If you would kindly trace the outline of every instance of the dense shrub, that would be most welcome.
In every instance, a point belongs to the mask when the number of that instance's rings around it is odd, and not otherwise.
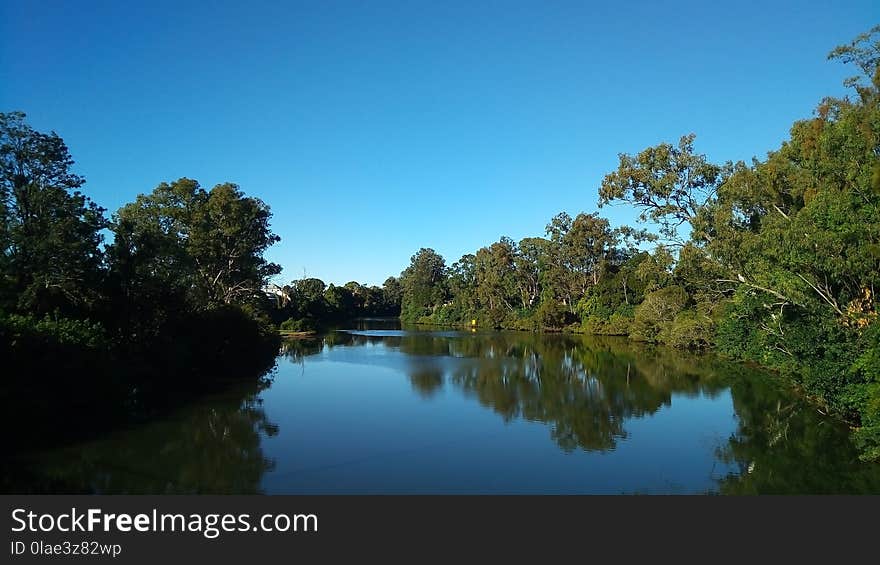
[[[683,310],[688,301],[688,296],[685,290],[680,286],[669,286],[647,294],[643,302],[636,308],[630,336],[634,339],[640,341],[654,342],[658,340],[661,334],[669,323]]]
[[[289,318],[280,324],[280,329],[286,331],[299,332],[310,331],[314,331],[316,328],[314,321],[308,318],[298,319]]]
[[[711,346],[715,328],[713,320],[707,316],[694,310],[684,310],[679,313],[671,323],[666,323],[658,336],[658,340],[671,346],[690,349],[702,349]]]
[[[45,345],[58,344],[78,346],[89,348],[100,348],[107,347],[109,343],[106,330],[99,322],[66,318],[57,314],[53,315],[48,314],[41,318],[31,316],[14,314],[5,315],[0,312],[0,339],[7,341],[14,346],[21,347],[24,341],[28,341]]]
[[[543,328],[558,329],[563,327],[567,321],[566,311],[558,301],[551,299],[547,299],[542,301],[537,310],[535,316],[538,325]]]

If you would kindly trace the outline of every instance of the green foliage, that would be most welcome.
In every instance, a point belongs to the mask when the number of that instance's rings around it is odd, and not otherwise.
[[[860,333],[856,342],[854,354],[855,359],[849,367],[847,385],[843,394],[843,401],[850,409],[858,414],[859,424],[855,427],[853,437],[861,452],[861,458],[870,461],[880,459],[880,324],[875,323]]]
[[[618,200],[627,201],[640,210],[641,221],[651,220],[659,223],[661,235],[670,240],[678,240],[677,228],[685,223],[691,222],[697,215],[701,206],[709,199],[728,176],[731,165],[720,166],[710,163],[704,155],[693,154],[694,133],[681,137],[677,146],[665,142],[647,149],[634,156],[620,153],[618,170],[605,176],[599,190],[599,206]]]
[[[632,332],[632,326],[633,318],[632,314],[628,315],[615,312],[606,318],[595,316],[591,316],[584,318],[582,325],[582,331],[588,334],[597,335],[620,336],[629,336]]]
[[[176,337],[172,343],[180,346],[169,350],[178,352],[168,362],[176,365],[181,357],[190,357],[192,366],[203,369],[191,375],[193,384],[203,385],[210,380],[221,378],[233,379],[252,374],[254,359],[265,359],[272,363],[280,345],[276,330],[264,319],[255,316],[245,308],[235,305],[229,305],[202,311],[179,322],[175,328]]]
[[[100,247],[103,238],[100,231],[108,226],[102,210],[79,191],[85,180],[70,171],[74,163],[64,142],[56,133],[45,134],[36,131],[26,124],[24,112],[0,113],[0,239],[0,307],[21,312],[43,314],[60,308],[66,315],[87,315],[99,299],[103,257]]]
[[[428,323],[470,326],[474,320],[478,326],[524,330],[556,330],[574,327],[588,315],[599,315],[598,311],[588,314],[585,310],[593,300],[601,310],[602,323],[619,308],[627,310],[614,318],[614,332],[624,332],[632,315],[632,307],[641,300],[646,284],[654,284],[659,274],[648,271],[640,275],[635,272],[640,263],[651,257],[663,263],[656,268],[669,278],[672,261],[671,255],[661,253],[653,255],[638,250],[638,244],[653,239],[642,230],[628,228],[610,229],[608,221],[593,214],[580,214],[573,219],[565,213],[560,213],[546,226],[550,238],[525,238],[518,243],[505,237],[473,254],[464,255],[431,284],[415,284],[428,277],[414,278],[416,260],[437,259],[421,251],[400,278],[409,285],[410,294],[404,294],[403,319]],[[425,305],[415,308],[417,295]],[[442,304],[431,297],[442,297]]]
[[[4,315],[0,314],[0,334],[3,340],[8,342],[13,349],[23,347],[23,342],[29,342],[28,347],[48,347],[54,344],[68,346],[77,346],[92,349],[105,349],[111,345],[105,329],[100,322],[88,320],[64,318],[56,311],[53,315],[47,314],[41,318],[25,315],[14,314]]]
[[[845,84],[854,87],[864,99],[876,94],[877,89],[880,88],[880,51],[880,25],[875,25],[869,31],[859,35],[847,45],[842,45],[837,47],[829,53],[828,59],[838,59],[847,64],[854,63],[863,73],[846,79]],[[862,81],[867,78],[870,84],[866,84]]]
[[[402,291],[401,306],[401,318],[408,321],[416,321],[433,313],[434,309],[444,303],[447,295],[447,271],[444,259],[432,249],[422,248],[419,252],[412,256],[410,266],[400,274],[400,283]]]
[[[704,349],[713,346],[715,330],[714,321],[706,315],[695,310],[684,310],[677,314],[671,324],[667,324],[660,332],[658,340],[666,344],[676,347],[690,349]]]
[[[553,299],[548,299],[541,302],[535,314],[535,319],[540,328],[560,329],[566,324],[566,311],[563,306]]]
[[[499,326],[504,318],[515,310],[517,303],[516,247],[512,240],[505,237],[490,246],[478,250],[474,257],[474,296],[485,312],[485,317],[491,320],[493,325]]]
[[[316,329],[315,323],[311,320],[307,319],[300,319],[296,320],[291,317],[280,324],[280,329],[286,331],[298,332],[313,331]]]
[[[386,279],[380,291],[382,299],[381,306],[371,313],[381,315],[399,315],[400,313],[403,291],[399,279],[393,276]]]
[[[554,217],[545,229],[551,240],[547,247],[547,290],[552,290],[555,297],[573,313],[579,298],[599,282],[609,267],[609,261],[617,252],[619,234],[611,230],[609,221],[594,214],[579,214],[573,219],[564,212]]]
[[[110,252],[121,284],[135,289],[159,287],[173,289],[186,294],[189,302],[200,307],[252,302],[262,297],[262,289],[270,277],[280,272],[279,265],[264,260],[263,253],[280,238],[271,232],[269,207],[256,198],[247,197],[233,184],[221,184],[206,192],[195,180],[183,178],[171,183],[162,183],[149,195],[140,195],[136,201],[121,208],[116,214],[114,224],[115,240]]]
[[[684,308],[690,298],[682,286],[670,286],[652,292],[646,295],[642,303],[635,309],[633,322],[631,328],[631,336],[634,340],[651,342],[662,341],[671,323]]]
[[[361,285],[353,280],[340,287],[332,284],[328,287],[322,280],[315,278],[303,278],[281,288],[276,286],[274,303],[268,311],[275,323],[283,323],[288,320],[299,321],[312,329],[360,317],[384,317],[400,315],[400,304],[401,290],[399,281],[393,277],[389,277],[382,287]]]
[[[356,307],[356,301],[354,293],[349,289],[345,287],[338,287],[331,283],[324,293],[324,298],[328,307],[330,314],[333,318],[337,318],[344,317],[347,313],[355,311]]]
[[[138,418],[229,379],[255,379],[272,367],[279,340],[265,313],[264,283],[281,268],[263,259],[265,250],[279,239],[268,228],[269,208],[259,200],[245,196],[235,185],[225,184],[206,192],[188,178],[162,186],[122,208],[109,225],[101,209],[79,191],[85,180],[71,172],[73,160],[59,135],[36,132],[24,122],[24,113],[0,114],[0,328],[0,355],[4,360],[4,378],[0,380],[0,397],[6,398],[5,415],[35,421],[34,429],[56,421],[70,422],[68,429],[36,432],[52,439],[79,429]],[[102,230],[111,226],[114,232],[114,243],[102,252]]]

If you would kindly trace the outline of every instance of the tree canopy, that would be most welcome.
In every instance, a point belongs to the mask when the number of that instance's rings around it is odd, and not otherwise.
[[[103,210],[79,191],[85,180],[72,172],[73,160],[63,140],[54,132],[47,134],[35,131],[25,121],[25,113],[0,113],[0,214],[3,218],[0,233],[2,279],[0,283],[0,296],[5,307],[41,315],[58,308],[70,313],[88,311],[97,298],[103,260],[101,231],[108,225],[103,215]]]
[[[148,195],[140,195],[136,201],[121,208],[115,217],[114,226],[117,237],[114,247],[114,256],[129,263],[126,267],[130,272],[138,271],[161,277],[157,283],[168,287],[186,289],[196,303],[209,307],[258,301],[263,298],[263,289],[270,277],[281,272],[280,266],[265,260],[263,253],[280,239],[268,226],[271,215],[268,206],[258,199],[245,196],[237,185],[229,183],[217,185],[209,191],[202,189],[197,181],[183,178],[171,183],[162,183]]]

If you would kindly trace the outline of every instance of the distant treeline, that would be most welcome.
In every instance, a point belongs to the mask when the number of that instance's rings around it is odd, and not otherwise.
[[[353,281],[349,282],[342,286],[326,285],[322,280],[315,278],[302,278],[282,287],[272,287],[270,293],[275,296],[275,306],[272,317],[282,330],[301,331],[315,330],[325,325],[363,317],[396,317],[400,316],[401,288],[397,278],[389,277],[382,286],[365,286]]]
[[[866,459],[880,459],[880,329],[877,292],[880,280],[880,25],[828,56],[856,66],[861,74],[846,81],[854,97],[822,99],[813,117],[794,123],[788,140],[761,161],[716,164],[694,151],[694,135],[683,136],[677,144],[662,143],[633,155],[621,154],[618,168],[604,177],[598,190],[600,206],[622,202],[640,211],[640,219],[656,226],[655,234],[627,227],[614,229],[599,214],[557,215],[546,225],[546,237],[529,237],[516,242],[506,237],[449,265],[433,249],[420,249],[400,276],[403,321],[534,330],[551,329],[628,336],[632,339],[689,348],[716,348],[733,358],[754,361],[792,376],[819,404],[854,423],[855,437]]]

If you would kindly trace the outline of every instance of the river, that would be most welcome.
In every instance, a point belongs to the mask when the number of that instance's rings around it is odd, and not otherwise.
[[[635,344],[620,338],[505,332],[402,329],[393,321],[362,321],[322,336],[285,342],[273,372],[259,384],[242,385],[187,405],[167,417],[79,444],[30,454],[15,465],[36,491],[106,493],[577,493],[626,494],[707,493],[736,494],[777,493],[880,493],[880,465],[860,463],[845,426],[819,412],[774,375],[713,357]]]

